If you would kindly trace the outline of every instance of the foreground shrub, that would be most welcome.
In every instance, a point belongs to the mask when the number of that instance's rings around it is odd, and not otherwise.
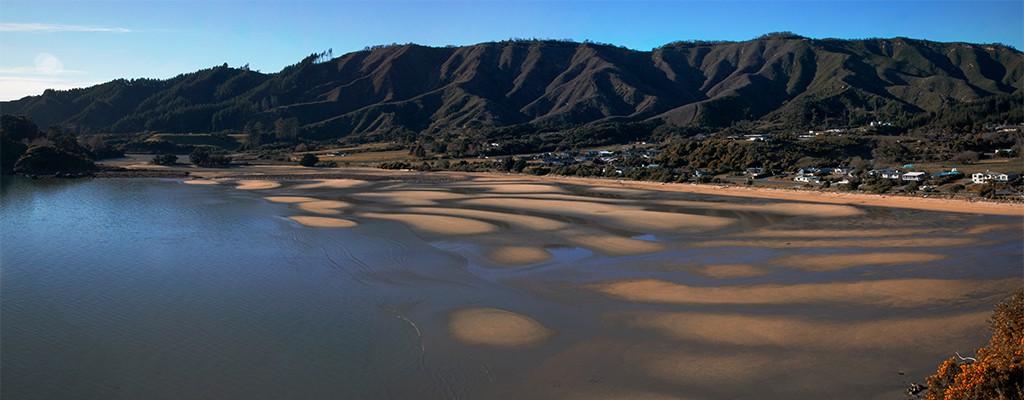
[[[927,400],[991,399],[1024,399],[1024,288],[1020,288],[1009,299],[998,305],[990,322],[993,335],[988,345],[979,349],[975,361],[961,361],[956,357],[952,357],[940,365],[936,374],[927,378],[928,384]]]

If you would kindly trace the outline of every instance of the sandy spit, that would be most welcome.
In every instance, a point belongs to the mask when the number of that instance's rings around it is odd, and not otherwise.
[[[457,339],[469,344],[502,347],[529,347],[538,345],[546,341],[555,335],[555,331],[547,328],[537,321],[527,316],[502,309],[492,308],[469,308],[456,311],[450,315],[448,327],[451,334]]]

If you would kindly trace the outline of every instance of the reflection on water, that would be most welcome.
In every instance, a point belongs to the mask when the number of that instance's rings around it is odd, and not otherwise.
[[[724,202],[712,197],[621,192],[608,193],[535,184],[463,183],[454,190],[401,183],[272,185],[185,185],[169,180],[33,180],[0,178],[1,397],[24,399],[79,398],[694,398],[749,397],[899,398],[901,391],[955,351],[969,352],[986,340],[985,319],[993,304],[1019,282],[1021,221],[1012,218],[869,209],[857,216],[845,209],[831,217],[815,217],[774,205],[759,214],[756,202]],[[287,218],[297,216],[339,215],[358,224],[343,228],[306,227]],[[436,225],[476,217],[500,231],[460,235],[458,227]],[[619,204],[602,203],[593,215],[579,208],[586,196],[567,202],[563,193],[600,196]],[[678,231],[660,221],[631,221],[644,216],[683,211]],[[928,239],[970,239],[970,246],[929,246]],[[309,196],[303,201],[266,201],[268,196]],[[544,333],[522,341],[508,340],[531,330]],[[638,244],[657,244],[649,250],[628,251]],[[885,247],[899,239],[916,247]],[[502,200],[468,201],[498,193]],[[516,200],[532,209],[515,210]],[[423,218],[433,212],[450,218]]]

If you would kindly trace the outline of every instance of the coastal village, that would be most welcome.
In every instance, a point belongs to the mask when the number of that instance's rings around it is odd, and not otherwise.
[[[932,194],[963,195],[1024,202],[1024,183],[1021,179],[1024,164],[1017,150],[997,148],[980,154],[979,159],[968,163],[947,162],[903,163],[874,165],[874,160],[866,160],[857,165],[824,165],[795,168],[791,170],[774,170],[763,167],[753,167],[742,170],[709,170],[684,167],[671,169],[669,177],[675,181],[775,187],[784,187],[839,191],[866,190],[877,193]],[[564,170],[573,166],[590,165],[600,166],[600,175],[606,177],[619,177],[636,176],[636,171],[665,169],[657,161],[663,150],[659,147],[642,141],[627,146],[579,151],[548,152],[524,157],[539,167],[534,170]],[[805,141],[826,136],[856,135],[861,132],[849,129],[828,129],[796,135],[796,140]],[[730,140],[750,142],[765,142],[779,139],[769,134],[727,135]],[[1000,132],[1024,133],[1024,126],[998,126]],[[887,122],[871,122],[871,128],[889,126]],[[701,141],[709,139],[709,135],[699,135],[691,139]]]

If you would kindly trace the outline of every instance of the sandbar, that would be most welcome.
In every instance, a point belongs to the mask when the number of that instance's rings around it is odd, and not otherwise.
[[[366,212],[359,215],[369,218],[383,219],[401,222],[418,232],[423,233],[444,235],[448,234],[457,235],[468,235],[490,233],[498,230],[498,226],[482,221],[458,217],[437,215],[394,213],[382,213]]]
[[[614,257],[657,253],[666,249],[662,243],[605,234],[570,233],[566,235],[566,239],[575,244],[601,254]]]
[[[342,213],[339,209],[348,207],[352,204],[346,202],[330,200],[316,200],[314,201],[304,202],[298,203],[298,208],[307,211],[320,214],[336,215]]]
[[[758,212],[795,216],[842,217],[858,216],[864,214],[863,210],[852,206],[844,205],[820,204],[800,202],[788,203],[742,204],[712,202],[669,200],[660,202],[661,204],[701,209]]]
[[[950,229],[938,228],[903,228],[881,229],[785,229],[765,228],[759,230],[741,233],[737,236],[750,237],[791,238],[829,238],[836,239],[856,237],[858,238],[871,237],[905,236],[944,233],[948,233]]]
[[[673,304],[805,304],[828,303],[883,307],[906,308],[972,301],[979,301],[983,304],[995,303],[1019,285],[1019,279],[984,280],[898,279],[850,282],[812,283],[790,285],[768,284],[749,286],[704,287],[688,285],[654,279],[613,281],[586,286],[591,289],[626,301]]]
[[[480,198],[463,200],[461,204],[492,207],[498,207],[516,210],[527,210],[539,213],[576,217],[604,223],[605,225],[642,231],[652,230],[716,230],[732,224],[737,221],[731,218],[642,210],[638,208],[624,205],[614,205],[588,201],[555,200],[505,197],[507,198]]]
[[[864,349],[887,348],[898,349],[912,347],[922,342],[926,343],[937,342],[940,336],[966,336],[987,320],[990,312],[974,312],[948,316],[915,317],[860,321],[839,321],[787,316],[771,316],[740,314],[712,314],[685,312],[676,313],[662,312],[622,312],[606,318],[610,323],[657,331],[670,339],[745,346],[776,346],[800,348],[849,348]]]
[[[501,264],[512,265],[523,265],[532,264],[545,261],[551,258],[552,254],[544,249],[539,247],[517,246],[507,246],[494,249],[486,253],[486,257]]]
[[[184,184],[197,185],[215,185],[219,184],[219,182],[211,180],[205,179],[188,179],[183,181]]]
[[[780,239],[770,240],[715,240],[700,242],[689,242],[689,246],[698,248],[713,247],[751,247],[774,248],[904,248],[909,247],[916,248],[962,246],[978,243],[978,239],[953,237],[917,237],[913,238],[883,238],[867,240],[818,240],[812,239],[796,240],[784,240]]]
[[[693,268],[695,272],[701,275],[709,277],[726,279],[733,278],[744,278],[762,276],[772,272],[764,268],[746,264],[709,264],[707,265],[701,265]]]
[[[310,197],[298,196],[268,196],[263,198],[267,200],[276,203],[285,203],[289,204],[296,203],[301,203],[318,201],[318,199]]]
[[[349,220],[337,218],[333,218],[312,216],[289,216],[288,218],[304,226],[326,228],[347,228],[354,227],[358,225],[356,222]]]
[[[569,223],[564,222],[553,219],[512,213],[508,212],[486,211],[463,208],[429,207],[410,207],[402,210],[407,212],[429,214],[447,215],[463,217],[480,220],[486,220],[499,222],[517,226],[523,228],[540,231],[549,230],[555,230],[570,227]]]
[[[330,179],[326,180],[316,180],[310,183],[307,183],[296,185],[292,188],[301,190],[310,189],[327,188],[346,189],[363,186],[369,184],[367,181],[351,179]]]
[[[252,190],[271,189],[276,188],[281,186],[280,182],[269,180],[240,180],[236,182],[239,184],[235,189],[246,190]]]
[[[365,200],[399,206],[415,206],[432,205],[437,204],[437,200],[448,200],[465,198],[465,195],[443,191],[417,190],[381,190],[373,193],[363,193],[353,194],[352,197]]]
[[[450,332],[456,339],[469,344],[503,347],[526,347],[539,345],[555,335],[555,331],[546,327],[534,319],[524,315],[501,309],[493,308],[469,308],[456,311],[450,315],[448,327]]]
[[[552,185],[529,183],[515,183],[510,182],[506,183],[469,184],[462,184],[456,187],[480,188],[489,193],[504,194],[518,194],[541,193],[564,193],[565,190],[557,186]]]
[[[861,266],[890,266],[933,262],[947,258],[945,254],[939,254],[915,252],[874,252],[870,253],[834,254],[810,255],[793,255],[778,257],[769,261],[773,264],[809,271],[836,271]]]

